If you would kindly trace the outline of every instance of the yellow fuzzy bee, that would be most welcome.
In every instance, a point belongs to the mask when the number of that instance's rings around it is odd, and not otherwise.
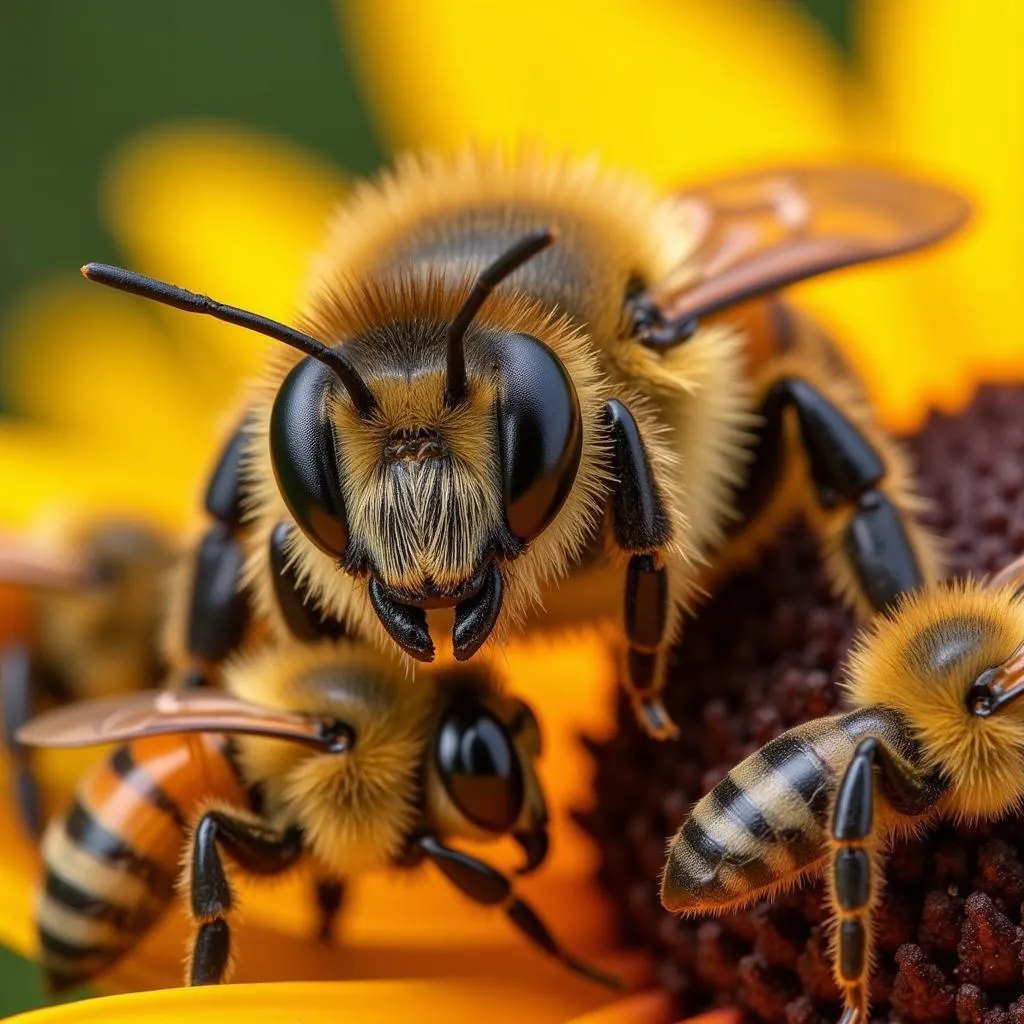
[[[937,575],[932,541],[917,523],[910,479],[898,452],[884,436],[820,330],[773,296],[784,286],[834,269],[920,248],[947,235],[966,218],[964,201],[940,188],[865,168],[778,169],[669,195],[589,161],[469,154],[456,159],[409,159],[375,183],[358,186],[337,214],[297,329],[118,268],[89,264],[82,271],[92,280],[269,335],[286,345],[271,362],[211,480],[207,508],[214,522],[197,547],[191,579],[182,586],[178,662],[206,681],[256,624],[305,641],[346,631],[432,661],[437,631],[450,630],[455,658],[469,660],[495,631],[591,618],[619,609],[627,643],[624,676],[640,720],[653,737],[676,733],[660,699],[667,649],[719,563],[772,532],[800,504],[819,528],[838,587],[864,610],[876,610]]]
[[[277,875],[309,859],[323,876],[344,880],[383,868],[433,865],[470,900],[500,909],[525,938],[572,970],[597,983],[618,987],[619,981],[566,952],[508,877],[479,858],[450,846],[453,837],[487,841],[511,835],[526,853],[522,874],[537,870],[547,854],[547,808],[535,764],[541,748],[539,725],[527,703],[499,691],[492,677],[470,666],[455,667],[409,686],[400,665],[364,644],[344,641],[271,648],[230,665],[225,675],[226,690],[155,691],[67,706],[42,715],[19,731],[18,740],[28,745],[68,747],[114,742],[123,744],[83,782],[69,810],[50,824],[43,844],[46,873],[36,915],[43,966],[53,988],[72,988],[106,969],[138,942],[170,902],[178,879],[194,924],[186,978],[190,985],[224,982],[231,955],[230,917],[236,903],[228,868],[256,875]]]
[[[668,910],[688,915],[716,913],[761,899],[811,873],[825,872],[834,920],[834,976],[846,1002],[841,1024],[867,1021],[871,943],[871,913],[879,898],[884,844],[942,817],[965,821],[997,817],[1020,808],[1024,797],[1024,675],[1024,559],[1000,572],[987,586],[973,581],[948,583],[907,597],[864,632],[851,656],[846,686],[852,710],[803,724],[783,733],[738,765],[698,803],[670,843],[662,884],[662,902]]]
[[[65,517],[40,523],[31,535],[0,537],[0,585],[16,589],[24,611],[17,628],[6,632],[0,648],[0,686],[5,744],[12,759],[16,806],[27,829],[37,835],[43,826],[39,787],[30,762],[13,738],[18,728],[44,707],[52,704],[139,690],[157,684],[165,668],[160,654],[159,631],[163,606],[163,578],[174,557],[167,539],[146,524],[127,520]]]

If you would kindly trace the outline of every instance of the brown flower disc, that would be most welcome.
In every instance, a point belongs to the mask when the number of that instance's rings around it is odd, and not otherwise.
[[[666,704],[683,733],[678,744],[658,744],[640,734],[627,704],[619,700],[619,731],[608,743],[590,744],[597,766],[595,808],[579,818],[602,846],[600,881],[615,901],[625,942],[647,947],[657,959],[660,981],[685,1016],[716,1004],[737,1004],[754,1020],[806,1023],[837,1020],[840,1008],[830,969],[825,912],[820,881],[727,917],[683,921],[661,909],[657,890],[666,844],[693,803],[709,790],[733,765],[783,730],[838,708],[837,678],[855,626],[851,614],[833,597],[811,533],[798,521],[762,555],[757,566],[726,581],[686,629],[685,639],[673,656]],[[888,861],[885,896],[875,916],[877,959],[872,988],[873,1019],[912,1022],[957,1021],[996,1024],[1024,1023],[1021,905],[1024,895],[1024,820],[1015,817],[974,827],[936,826],[918,840],[897,845]],[[985,575],[1024,551],[1024,388],[982,388],[968,410],[954,416],[934,415],[907,444],[917,464],[921,492],[935,502],[929,524],[949,542],[952,574]]]

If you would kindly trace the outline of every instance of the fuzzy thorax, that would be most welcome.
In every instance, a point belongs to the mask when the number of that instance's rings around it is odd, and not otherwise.
[[[947,811],[962,820],[997,816],[1021,803],[1024,789],[1024,703],[1010,705],[990,717],[977,717],[968,710],[967,695],[980,673],[1004,662],[1024,639],[1024,603],[1012,600],[1012,590],[989,590],[974,580],[943,585],[906,598],[890,616],[879,617],[858,643],[852,655],[847,686],[854,705],[880,704],[897,709],[910,722],[928,768],[940,770],[950,783]]]
[[[385,866],[400,852],[415,818],[428,720],[435,710],[436,690],[426,679],[412,686],[396,663],[362,645],[325,643],[270,651],[231,665],[226,677],[227,689],[247,701],[279,708],[315,713],[350,724],[355,738],[352,751],[342,754],[317,754],[297,744],[258,737],[239,737],[239,759],[246,781],[262,786],[268,818],[282,826],[300,824],[314,857],[342,878]]]

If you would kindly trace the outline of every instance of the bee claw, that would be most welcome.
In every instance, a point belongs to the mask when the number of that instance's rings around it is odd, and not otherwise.
[[[639,724],[650,738],[661,741],[669,741],[679,739],[680,731],[672,720],[659,696],[640,696],[635,703],[635,710]]]

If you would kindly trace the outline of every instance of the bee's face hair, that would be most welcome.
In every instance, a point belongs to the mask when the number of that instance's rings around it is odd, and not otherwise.
[[[1014,599],[1015,587],[987,588],[972,580],[947,584],[905,599],[893,614],[878,619],[860,638],[851,658],[849,688],[855,704],[880,704],[899,709],[910,723],[929,767],[939,768],[950,781],[950,812],[967,819],[998,814],[1020,804],[1024,795],[1024,700],[1010,702],[991,715],[978,714],[971,696],[977,683],[1008,662],[1024,638],[1024,602]]]
[[[373,395],[370,415],[333,381],[329,368],[309,357],[289,370],[275,399],[269,427],[274,473],[284,499],[301,531],[353,575],[369,575],[369,596],[383,626],[407,653],[426,661],[434,655],[423,609],[455,606],[454,648],[459,659],[471,656],[493,629],[503,602],[504,568],[553,522],[575,481],[583,449],[582,415],[572,376],[546,341],[522,327],[529,311],[521,303],[492,301],[493,318],[477,317],[500,264],[506,269],[551,241],[547,232],[528,237],[472,280],[455,289],[427,276],[371,283],[354,296],[343,284],[331,294],[336,306],[312,313],[313,328],[336,340],[341,334],[346,358]],[[541,317],[539,334],[565,332],[564,325]],[[360,323],[341,331],[338,322],[356,307]]]

